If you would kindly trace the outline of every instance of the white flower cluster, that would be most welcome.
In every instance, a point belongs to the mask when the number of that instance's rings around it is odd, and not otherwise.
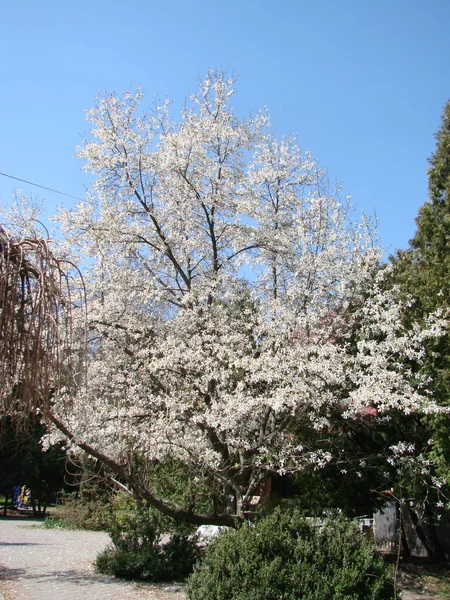
[[[267,471],[291,472],[309,465],[323,466],[331,459],[327,453],[302,447],[300,430],[323,432],[332,427],[332,413],[336,410],[350,418],[385,414],[394,408],[405,412],[437,410],[423,389],[426,382],[413,377],[403,365],[423,359],[423,338],[439,335],[442,322],[436,317],[426,330],[407,331],[402,327],[401,308],[394,293],[385,291],[381,275],[373,277],[381,254],[368,221],[354,222],[350,202],[326,184],[326,178],[308,154],[303,155],[293,137],[277,141],[270,133],[267,112],[243,121],[229,107],[234,84],[219,74],[210,73],[176,125],[164,104],[148,116],[140,111],[141,93],[105,96],[87,116],[93,126],[92,136],[77,153],[85,160],[85,169],[97,177],[86,202],[59,214],[66,239],[75,259],[84,265],[88,299],[89,344],[87,385],[66,411],[67,402],[55,400],[55,413],[73,435],[74,442],[89,444],[121,465],[130,451],[154,459],[173,455],[214,475],[244,497]]]

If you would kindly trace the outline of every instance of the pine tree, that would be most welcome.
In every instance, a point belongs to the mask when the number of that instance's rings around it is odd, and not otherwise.
[[[448,214],[449,205],[450,179],[450,102],[449,100],[444,108],[442,120],[442,126],[436,136],[438,141],[436,153],[430,158],[431,167],[429,171],[429,182],[430,198],[432,202],[442,206],[446,205]]]
[[[411,243],[411,247],[414,255],[413,266],[417,266],[416,279],[417,298],[423,310],[428,312],[442,306],[449,307],[450,295],[449,277],[450,273],[450,147],[450,100],[445,106],[442,119],[442,126],[436,135],[437,145],[436,151],[430,159],[429,178],[429,200],[421,207],[417,220],[417,231]]]
[[[429,198],[420,209],[416,220],[417,230],[407,250],[398,252],[392,259],[394,280],[405,294],[411,295],[414,301],[405,318],[411,322],[423,319],[432,312],[441,309],[446,313],[450,308],[450,99],[444,107],[441,126],[436,135],[437,146],[429,161],[430,165],[428,172],[429,182]],[[448,406],[450,399],[450,344],[449,335],[428,344],[425,367],[432,377],[434,395],[441,405]],[[445,415],[426,419],[424,435],[433,438],[432,457],[436,460],[440,475],[450,483],[450,418]]]
[[[450,288],[449,284],[450,265],[450,104],[450,100],[444,108],[441,127],[436,134],[437,142],[436,152],[430,157],[429,180],[429,199],[420,209],[416,219],[417,229],[407,251],[399,251],[393,260],[397,278],[407,293],[412,294],[416,303],[414,309],[415,316],[422,316],[440,307],[448,307],[450,303]]]

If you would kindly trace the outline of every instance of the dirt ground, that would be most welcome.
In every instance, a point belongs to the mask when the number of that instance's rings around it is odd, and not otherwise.
[[[402,600],[450,600],[450,563],[437,563],[421,559],[413,560],[401,563],[399,572],[398,581],[399,586],[402,591]]]

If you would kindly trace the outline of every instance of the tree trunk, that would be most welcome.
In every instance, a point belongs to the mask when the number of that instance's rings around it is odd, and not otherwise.
[[[399,542],[401,555],[407,558],[411,557],[411,553],[408,542],[405,525],[408,513],[408,510],[404,502],[401,502],[399,507],[400,519],[400,538]]]
[[[236,494],[234,490],[231,485],[224,485],[224,492],[226,503],[226,507],[225,512],[228,514],[233,515],[237,513],[237,501]]]
[[[407,504],[406,505],[413,525],[418,537],[426,550],[428,554],[429,558],[441,560],[445,560],[445,554],[439,541],[438,538],[433,515],[428,503],[425,506],[424,514],[426,514],[429,520],[427,524],[427,528],[425,529],[415,510]]]
[[[195,513],[178,505],[173,502],[157,497],[146,487],[127,471],[124,467],[105,455],[101,452],[88,444],[77,442],[78,447],[86,452],[91,456],[99,460],[103,465],[111,470],[114,475],[126,482],[135,495],[164,514],[174,519],[197,525],[213,525],[231,527],[235,527],[244,519],[235,513],[230,514],[226,513],[217,514],[205,513]],[[73,435],[62,422],[57,419],[53,414],[47,413],[47,417],[51,419],[55,426],[71,440],[75,439]],[[235,489],[232,494],[235,495]]]
[[[433,512],[429,503],[428,502],[425,504],[425,508],[424,512],[427,522],[428,538],[430,542],[430,546],[434,549],[434,557],[438,560],[446,560],[446,554],[439,540],[436,524],[436,517]]]

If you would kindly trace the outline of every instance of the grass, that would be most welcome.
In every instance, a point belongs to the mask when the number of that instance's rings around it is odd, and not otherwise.
[[[64,521],[59,521],[55,519],[52,515],[46,517],[44,521],[42,526],[47,529],[71,529],[70,527],[66,525]]]

